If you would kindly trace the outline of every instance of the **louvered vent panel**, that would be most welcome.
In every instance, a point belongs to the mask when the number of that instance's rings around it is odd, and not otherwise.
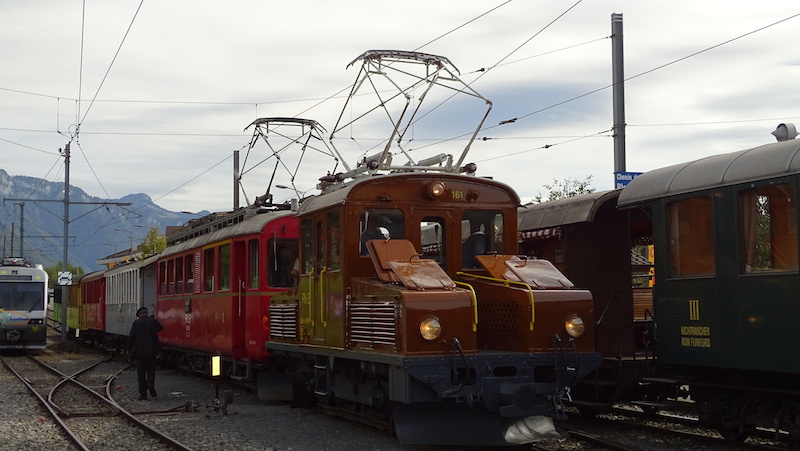
[[[297,339],[297,304],[271,304],[269,309],[270,315],[270,336],[291,339]]]
[[[355,303],[350,305],[350,323],[351,329],[350,338],[352,343],[360,343],[372,345],[386,345],[395,346],[396,322],[395,303],[382,303]]]

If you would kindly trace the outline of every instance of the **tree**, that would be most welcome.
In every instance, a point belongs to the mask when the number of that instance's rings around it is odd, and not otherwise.
[[[151,227],[144,238],[139,248],[143,255],[144,256],[154,255],[162,252],[166,247],[166,236],[159,234],[158,227]]]
[[[552,184],[545,184],[543,185],[549,192],[546,198],[540,193],[532,199],[532,203],[540,203],[568,197],[572,197],[585,194],[593,193],[596,190],[593,188],[589,188],[593,175],[587,175],[583,181],[571,178],[568,178],[561,181],[554,179]]]

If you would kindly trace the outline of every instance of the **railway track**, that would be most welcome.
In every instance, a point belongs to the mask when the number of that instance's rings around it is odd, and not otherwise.
[[[536,444],[531,447],[535,450],[557,451],[578,449],[587,450],[611,450],[626,451],[646,449],[651,450],[691,449],[720,451],[731,450],[786,450],[799,448],[787,448],[775,442],[760,442],[749,440],[745,442],[737,442],[724,440],[713,430],[702,427],[686,418],[658,417],[622,409],[615,412],[594,417],[577,415],[571,415],[568,423],[559,425],[560,432],[565,436],[564,440]]]
[[[85,450],[119,449],[120,445],[126,443],[139,449],[164,450],[190,450],[191,448],[152,428],[118,405],[111,397],[114,377],[128,366],[103,357],[91,361],[46,363],[32,354],[0,356],[2,363],[29,391],[76,449]]]

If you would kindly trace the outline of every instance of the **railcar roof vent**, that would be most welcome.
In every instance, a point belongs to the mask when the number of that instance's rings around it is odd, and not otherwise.
[[[777,126],[775,131],[771,132],[772,136],[773,134],[779,142],[795,139],[798,134],[795,125],[791,123],[782,123]]]

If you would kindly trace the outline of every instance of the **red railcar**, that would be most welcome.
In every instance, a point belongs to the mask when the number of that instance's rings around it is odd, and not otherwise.
[[[80,280],[80,286],[79,329],[85,340],[102,342],[104,332],[106,323],[105,310],[105,286],[106,280],[104,276],[104,271],[97,271],[87,275]]]
[[[157,317],[164,327],[160,339],[171,361],[199,372],[208,372],[210,356],[220,355],[234,377],[252,377],[254,366],[265,363],[268,355],[263,346],[269,336],[268,308],[272,293],[284,290],[293,284],[291,272],[298,254],[298,225],[296,216],[289,211],[264,210],[249,206],[224,215],[216,215],[192,221],[180,237],[172,239],[158,260],[157,289]]]

